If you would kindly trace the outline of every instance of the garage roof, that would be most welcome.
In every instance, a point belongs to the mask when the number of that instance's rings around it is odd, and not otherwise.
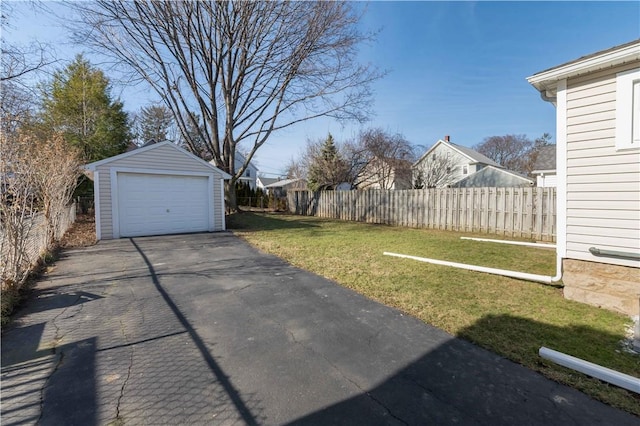
[[[169,147],[175,150],[179,154],[185,156],[194,161],[198,162],[203,166],[208,168],[216,172],[221,175],[224,180],[231,179],[231,175],[212,165],[198,157],[169,141],[163,141],[163,142],[152,144],[130,151],[85,165],[84,168],[90,176],[95,171],[97,167],[119,160],[163,147]]]

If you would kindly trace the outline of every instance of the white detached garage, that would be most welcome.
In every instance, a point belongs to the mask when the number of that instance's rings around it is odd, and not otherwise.
[[[166,141],[154,144],[86,165],[85,169],[94,182],[94,192],[97,240],[105,239],[184,233],[221,231],[225,229],[224,180],[232,178],[226,173],[170,142]]]

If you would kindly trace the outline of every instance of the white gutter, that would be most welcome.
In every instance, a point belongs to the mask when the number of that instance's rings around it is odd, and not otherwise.
[[[497,275],[507,276],[507,277],[548,284],[551,284],[560,281],[562,277],[562,260],[558,255],[557,260],[556,276],[553,277],[507,270],[459,263],[407,255],[389,252],[383,252],[384,255],[415,260],[438,265],[447,266],[468,270],[487,273]]]
[[[528,242],[510,241],[505,240],[487,239],[482,238],[464,237],[459,237],[464,240],[469,240],[485,242],[490,242],[506,244],[515,245],[534,247],[547,248],[555,248],[556,246],[555,244],[535,243]]]
[[[539,354],[542,358],[547,359],[560,365],[580,372],[590,376],[604,381],[633,392],[640,394],[640,379],[587,361],[544,347],[539,348]]]

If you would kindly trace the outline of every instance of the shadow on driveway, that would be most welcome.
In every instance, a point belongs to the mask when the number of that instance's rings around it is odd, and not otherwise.
[[[156,274],[153,266],[139,245],[133,239],[129,239],[143,259],[149,270],[153,284],[161,295],[164,300],[197,347],[209,368],[217,380],[223,387],[236,409],[246,424],[252,425],[257,424],[256,420],[251,412],[245,404],[238,392],[233,386],[226,375],[217,363],[198,334],[174,302],[171,297],[164,289],[160,283]]]
[[[511,425],[515,424],[580,425],[585,424],[638,425],[638,418],[598,402],[573,389],[558,384],[490,352],[359,295],[321,277],[293,267],[275,257],[263,254],[232,235],[195,234],[102,242],[93,249],[79,251],[60,262],[54,274],[38,286],[44,291],[2,337],[2,424],[85,425],[117,423],[132,424],[368,424],[472,424]],[[468,334],[494,331],[505,326],[516,326],[526,332],[546,326],[507,316],[486,318],[468,329]],[[590,329],[593,339],[607,338]]]

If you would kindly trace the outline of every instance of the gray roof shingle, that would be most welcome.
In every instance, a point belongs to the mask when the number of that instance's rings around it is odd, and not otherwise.
[[[556,145],[547,145],[539,148],[535,164],[533,168],[535,170],[556,170]]]

